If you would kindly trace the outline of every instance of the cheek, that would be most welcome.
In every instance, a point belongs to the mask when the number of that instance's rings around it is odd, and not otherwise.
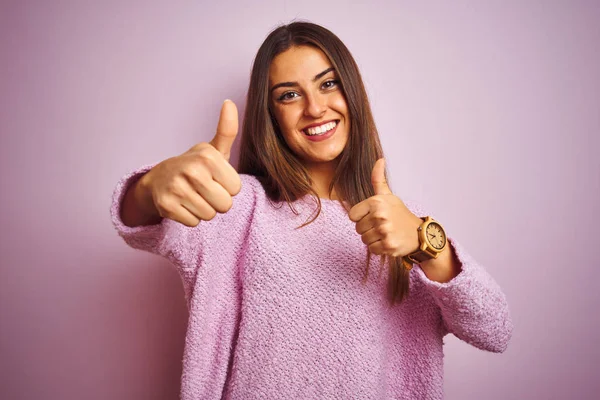
[[[275,108],[273,114],[279,126],[279,130],[284,140],[290,148],[295,148],[295,142],[297,139],[295,135],[296,121],[292,112],[288,109]]]
[[[275,114],[277,120],[280,127],[284,133],[295,128],[297,123],[297,119],[295,111],[292,107],[282,108],[276,109]]]
[[[330,108],[331,108],[341,114],[345,117],[347,118],[348,108],[347,103],[344,97],[340,92],[339,95],[334,96],[331,100],[330,104]]]

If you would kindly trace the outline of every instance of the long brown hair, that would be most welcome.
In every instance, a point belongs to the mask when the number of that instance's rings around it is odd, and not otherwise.
[[[269,70],[272,60],[279,54],[294,46],[306,45],[315,47],[324,52],[337,72],[348,108],[350,122],[348,142],[341,154],[329,190],[330,194],[335,187],[338,197],[353,206],[375,194],[371,181],[371,175],[374,164],[383,154],[379,138],[364,85],[357,65],[349,50],[337,36],[325,28],[309,22],[294,22],[278,27],[269,34],[259,49],[253,64],[247,97],[247,102],[243,120],[241,144],[238,172],[255,176],[262,184],[269,198],[275,202],[286,201],[294,211],[292,202],[308,194],[313,196],[318,207],[311,222],[318,217],[322,206],[319,197],[312,188],[310,176],[302,163],[288,147],[269,108]],[[391,304],[399,303],[409,294],[409,275],[400,258],[389,256],[388,296]],[[365,280],[368,274],[371,255],[368,251]]]

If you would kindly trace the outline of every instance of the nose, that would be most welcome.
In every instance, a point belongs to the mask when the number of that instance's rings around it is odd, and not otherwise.
[[[305,95],[306,101],[304,113],[305,116],[314,118],[318,118],[322,117],[325,113],[327,108],[325,96],[319,93],[314,93]]]

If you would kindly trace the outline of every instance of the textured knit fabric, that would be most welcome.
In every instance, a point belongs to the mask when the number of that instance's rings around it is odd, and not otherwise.
[[[443,397],[443,338],[448,332],[478,348],[494,352],[504,352],[512,333],[512,324],[505,296],[490,275],[468,255],[454,239],[448,238],[462,265],[462,272],[450,282],[442,284],[429,280],[417,265],[410,272],[410,295],[402,304],[390,307],[386,295],[387,266],[381,267],[378,256],[373,256],[367,282],[363,284],[367,250],[343,207],[337,201],[323,200],[321,215],[310,225],[297,229],[314,212],[315,204],[308,196],[294,203],[298,215],[294,214],[286,203],[271,204],[257,178],[242,174],[242,190],[235,198],[231,210],[193,228],[167,219],[156,225],[130,228],[120,220],[120,205],[127,188],[149,169],[148,165],[125,176],[115,188],[111,210],[113,224],[129,246],[167,257],[176,267],[182,279],[189,312],[181,386],[181,399],[439,399]],[[406,204],[419,217],[426,215],[416,204]]]

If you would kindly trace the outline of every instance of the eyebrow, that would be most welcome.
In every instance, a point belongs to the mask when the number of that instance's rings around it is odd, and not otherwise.
[[[271,92],[280,87],[295,87],[299,86],[298,82],[283,82],[275,85],[270,89]],[[313,78],[313,82],[316,81],[321,78],[328,73],[335,70],[334,66],[329,68],[323,71],[318,74]]]

